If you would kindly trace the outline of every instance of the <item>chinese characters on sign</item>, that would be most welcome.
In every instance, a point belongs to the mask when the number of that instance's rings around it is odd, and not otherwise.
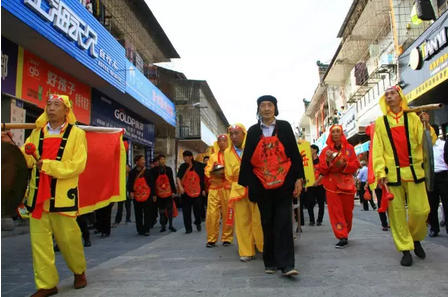
[[[2,36],[1,39],[1,89],[3,93],[7,93],[14,96],[16,95],[16,80],[17,72],[18,50],[18,45],[14,43]]]
[[[46,104],[46,98],[51,94],[59,94],[68,95],[73,104],[75,116],[79,122],[86,124],[90,124],[90,116],[91,88],[44,61],[28,51],[24,51],[22,90],[22,97],[23,99],[36,104],[41,108],[45,108]]]
[[[176,124],[175,108],[173,103],[155,86],[130,62],[126,60],[126,67],[127,71],[126,78],[126,92],[136,99],[138,101],[158,115],[174,127]]]
[[[53,24],[54,27],[67,36],[71,41],[75,41],[80,48],[89,52],[90,56],[96,58],[98,55],[95,50],[95,46],[97,45],[98,41],[97,33],[83,20],[75,13],[61,0],[48,0],[50,8],[47,13],[42,6],[42,0],[24,0],[24,4],[33,10],[44,20]]]

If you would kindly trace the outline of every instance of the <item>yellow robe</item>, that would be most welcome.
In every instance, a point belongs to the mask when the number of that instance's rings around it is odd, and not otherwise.
[[[231,182],[231,189],[229,201],[229,208],[234,209],[236,234],[238,242],[240,257],[250,257],[255,255],[255,244],[259,252],[263,252],[263,236],[260,213],[257,204],[249,201],[247,188],[238,184],[238,180],[241,163],[241,159],[238,155],[235,149],[232,147],[225,151],[224,155],[225,163],[225,174],[228,181]]]
[[[63,155],[60,161],[54,160],[43,160],[42,170],[47,174],[57,179],[55,196],[45,202],[41,219],[30,218],[30,231],[36,289],[49,289],[57,286],[59,280],[55,262],[55,256],[53,248],[53,235],[70,270],[75,274],[82,274],[86,269],[86,265],[80,230],[76,220],[79,205],[77,191],[78,177],[84,170],[87,158],[87,152],[85,132],[77,127],[73,126],[67,140]],[[36,177],[38,173],[34,157],[26,155],[24,146],[22,148],[28,167],[33,168],[29,191],[26,205],[31,212],[34,208],[37,196]],[[36,148],[36,156],[40,158],[39,151],[40,129],[35,129],[25,143],[33,143]],[[49,135],[44,127],[44,138],[51,137],[62,137],[65,130],[59,135]]]
[[[213,168],[215,163],[218,163],[224,166],[224,157],[215,143],[215,152],[210,157],[205,170],[205,175],[210,178],[211,184],[209,190],[208,199],[206,220],[207,238],[207,242],[217,243],[219,236],[219,224],[222,217],[222,231],[221,242],[233,242],[233,226],[225,224],[228,212],[228,207],[230,191],[230,182],[210,174],[210,172]]]
[[[48,175],[57,179],[56,186],[55,196],[44,202],[44,212],[55,212],[62,213],[67,216],[76,217],[78,213],[79,202],[77,189],[78,185],[79,175],[84,171],[87,160],[87,143],[84,131],[75,126],[73,126],[70,132],[61,160],[43,160],[42,170]],[[36,148],[36,157],[40,159],[39,148],[41,129],[34,129],[22,148],[21,149],[24,154],[29,169],[33,167],[26,204],[27,208],[31,213],[34,209],[37,196],[37,186],[36,179],[39,175],[37,168],[34,166],[36,162],[35,157],[25,154],[25,145],[32,142]],[[44,138],[59,137],[63,135],[50,135],[44,126]]]
[[[388,212],[392,234],[396,246],[398,251],[408,251],[414,249],[414,241],[420,241],[424,239],[427,233],[426,222],[430,209],[427,196],[424,179],[425,173],[422,166],[423,162],[423,154],[422,141],[424,130],[423,124],[415,113],[407,113],[408,121],[409,141],[415,178],[411,166],[403,166],[397,168],[392,145],[392,140],[389,138],[384,117],[376,119],[373,143],[373,166],[376,179],[387,177],[390,192],[396,197],[389,204]],[[396,115],[391,112],[387,106],[385,96],[381,97],[379,103],[384,114],[387,118],[387,122],[391,130],[395,128],[403,129],[405,118],[403,112],[408,109],[407,103],[405,98],[402,94],[402,111]],[[396,135],[397,145],[401,146],[406,141],[406,137],[401,132],[400,136]],[[433,130],[431,132],[434,143],[437,138]],[[407,196],[408,216],[407,216],[405,206]],[[399,148],[396,148],[398,154],[401,153]],[[409,158],[408,154],[404,154]]]

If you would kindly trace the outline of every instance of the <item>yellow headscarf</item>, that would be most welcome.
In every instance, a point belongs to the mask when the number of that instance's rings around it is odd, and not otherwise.
[[[48,100],[58,100],[64,103],[65,106],[69,109],[69,113],[66,116],[66,121],[70,124],[75,124],[76,122],[76,118],[73,112],[73,107],[68,95],[64,95],[50,94]],[[48,115],[47,114],[46,107],[44,111],[42,114],[36,121],[36,128],[42,128],[48,123],[49,119]]]
[[[393,89],[397,91],[399,94],[402,100],[401,103],[401,107],[403,111],[405,111],[409,109],[407,100],[402,90],[399,86],[391,86],[393,87],[389,87],[386,91],[389,89]],[[381,108],[382,113],[385,115],[387,115],[389,108],[387,104],[385,93],[380,97],[379,102],[379,104]]]
[[[230,126],[228,129],[229,134],[230,134],[230,130],[232,129],[236,129],[241,130],[244,134],[244,138],[242,146],[244,149],[245,145],[247,136],[247,131],[244,125],[240,123],[236,123],[236,124]]]
[[[228,141],[228,148],[232,147],[231,146],[231,142],[229,134],[222,134],[218,136],[217,139],[218,140],[223,137],[227,137],[226,138]],[[218,152],[220,151],[218,143],[218,141],[216,141],[215,143],[214,141],[213,152],[213,153]]]

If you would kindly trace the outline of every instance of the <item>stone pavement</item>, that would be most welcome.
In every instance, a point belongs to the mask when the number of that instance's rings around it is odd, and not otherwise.
[[[299,271],[299,276],[293,279],[282,277],[279,271],[276,275],[264,275],[261,254],[257,255],[257,259],[249,263],[238,262],[237,246],[226,247],[219,246],[212,249],[205,248],[205,231],[186,235],[184,230],[167,236],[154,238],[149,242],[131,234],[119,239],[112,235],[110,239],[96,240],[91,248],[86,249],[88,260],[88,287],[78,291],[72,288],[73,277],[69,276],[59,284],[60,296],[165,296],[264,296],[272,294],[279,296],[376,296],[420,296],[448,296],[448,251],[447,247],[448,235],[442,231],[439,238],[425,240],[423,244],[428,256],[424,261],[414,256],[415,261],[413,267],[402,267],[399,263],[401,256],[396,250],[389,232],[381,231],[378,215],[375,211],[363,212],[358,205],[354,212],[355,216],[354,227],[349,240],[349,247],[343,250],[337,250],[333,247],[336,242],[325,214],[324,226],[318,227],[304,226],[302,236],[296,243],[296,267]],[[28,282],[32,282],[32,268],[30,263],[25,267],[17,268],[17,277],[21,277]],[[33,292],[20,290],[8,293],[4,296],[23,296]],[[110,259],[101,263],[101,259],[94,259],[92,251],[97,250],[94,255],[108,254]],[[60,256],[57,257],[58,267],[66,267]],[[4,290],[4,270],[2,261],[2,294]],[[6,244],[2,238],[2,248]],[[6,256],[2,250],[2,260]],[[11,267],[6,271],[11,275]]]

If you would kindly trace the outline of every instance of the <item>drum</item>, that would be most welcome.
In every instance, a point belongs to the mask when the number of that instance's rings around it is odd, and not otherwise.
[[[13,216],[16,212],[17,208],[24,198],[26,192],[28,180],[28,173],[29,173],[25,159],[22,153],[18,147],[10,143],[2,142],[1,145],[1,170],[2,174],[1,179],[1,207],[2,205],[1,214],[3,216]]]

